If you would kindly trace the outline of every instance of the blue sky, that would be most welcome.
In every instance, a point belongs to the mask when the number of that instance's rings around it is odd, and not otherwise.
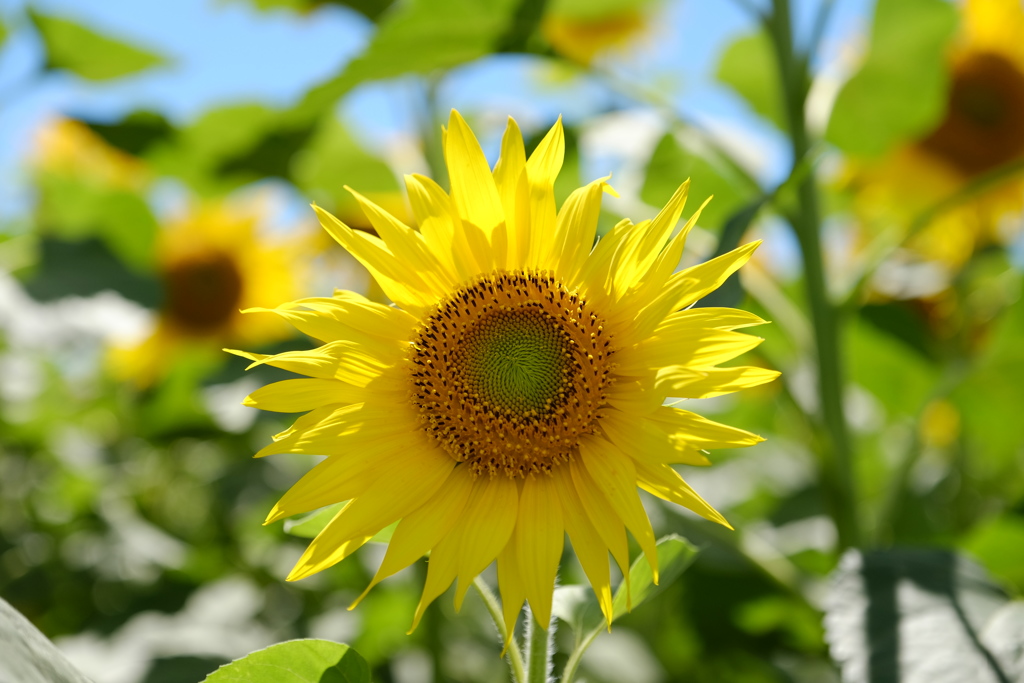
[[[158,110],[175,122],[186,123],[208,108],[241,101],[255,101],[284,107],[296,101],[308,88],[336,73],[372,36],[373,26],[361,16],[344,8],[326,7],[305,16],[282,10],[261,13],[240,0],[183,0],[141,3],[136,0],[34,0],[32,6],[45,13],[64,16],[111,35],[124,37],[171,58],[172,65],[110,83],[94,84],[63,74],[37,75],[43,54],[33,32],[15,30],[0,54],[0,204],[0,217],[18,213],[28,201],[18,168],[31,142],[29,134],[46,116],[61,113],[96,119],[113,119],[140,107]],[[752,19],[732,0],[669,0],[651,40],[626,65],[630,73],[668,84],[678,110],[699,121],[722,122],[745,129],[778,157],[768,166],[780,171],[786,163],[783,146],[768,126],[751,117],[739,99],[710,80],[719,54],[730,38],[753,27]],[[505,109],[528,120],[548,122],[561,112],[570,120],[580,118],[609,100],[608,90],[593,82],[557,87],[536,83],[529,59],[509,57],[490,59],[458,69],[447,78],[439,92],[439,105],[473,109]],[[353,93],[340,107],[341,114],[372,147],[395,132],[413,128],[418,89],[409,81],[367,85]],[[869,0],[838,0],[827,42],[836,44],[863,28]],[[0,0],[0,14],[9,25],[23,15],[24,0]],[[818,0],[795,1],[798,26],[805,32]]]

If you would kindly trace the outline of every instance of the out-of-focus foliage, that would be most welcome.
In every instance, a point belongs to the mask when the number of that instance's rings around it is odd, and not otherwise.
[[[221,353],[226,345],[270,353],[310,347],[311,340],[290,336],[272,313],[237,312],[346,288],[385,301],[362,268],[313,228],[309,201],[328,208],[356,229],[372,229],[345,188],[347,184],[415,227],[401,180],[409,172],[443,178],[439,121],[457,103],[479,129],[491,163],[508,113],[521,119],[529,152],[558,113],[517,98],[521,86],[565,109],[566,158],[555,197],[610,172],[622,199],[605,198],[599,234],[623,218],[646,219],[690,176],[692,210],[713,194],[689,240],[684,266],[756,237],[766,240],[748,268],[701,305],[738,305],[772,321],[748,363],[783,370],[782,380],[734,397],[689,401],[687,408],[767,437],[750,451],[721,452],[712,466],[682,472],[735,526],[730,533],[648,499],[655,530],[663,540],[661,586],[652,586],[643,561],[631,569],[632,612],[619,592],[613,632],[602,629],[581,568],[567,552],[560,576],[555,671],[562,671],[586,638],[595,644],[576,659],[580,678],[599,683],[836,681],[955,674],[942,661],[1020,681],[1020,598],[1024,585],[1024,309],[1021,251],[1024,199],[1024,12],[1018,0],[880,0],[858,30],[836,26],[827,11],[845,3],[738,2],[741,20],[703,60],[709,85],[739,116],[704,109],[684,44],[666,66],[656,58],[677,38],[669,21],[687,15],[674,0],[352,0],[235,0],[235,10],[306,22],[341,15],[365,32],[366,42],[351,59],[292,100],[220,99],[186,117],[141,100],[95,120],[69,98],[63,117],[40,122],[21,168],[31,198],[19,215],[0,219],[0,595],[98,683],[191,683],[221,680],[275,658],[343,666],[295,675],[325,682],[348,674],[381,681],[505,681],[509,675],[484,600],[472,592],[459,616],[444,599],[429,608],[419,631],[405,636],[427,570],[425,560],[382,584],[352,612],[346,610],[375,573],[384,545],[370,544],[345,563],[299,583],[284,582],[290,566],[335,510],[262,527],[272,503],[314,463],[291,456],[249,459],[292,420],[239,405],[256,386],[291,375]],[[32,83],[66,79],[83,89],[123,87],[169,71],[161,50],[129,35],[110,36],[89,24],[85,3],[72,19],[52,9],[4,11],[0,51],[29,34],[40,47]],[[822,306],[833,306],[840,392],[862,547],[844,556],[836,525],[835,458],[819,385]],[[825,291],[809,291],[804,246],[790,228],[810,216],[822,245]],[[374,117],[413,122],[385,143],[349,109],[397,92]],[[795,59],[782,68],[777,11],[789,8]],[[922,626],[942,634],[944,646],[923,646]],[[275,212],[276,191],[288,199],[285,220]],[[804,145],[790,128],[807,114]]]

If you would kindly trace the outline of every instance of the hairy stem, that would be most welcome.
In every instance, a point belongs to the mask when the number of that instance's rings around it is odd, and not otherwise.
[[[528,683],[547,683],[549,679],[549,673],[551,669],[551,661],[553,638],[553,623],[547,624],[547,630],[537,623],[533,610],[527,610],[527,639],[529,644],[527,653],[528,667]]]
[[[501,607],[496,597],[483,580],[479,576],[474,579],[473,584],[482,598],[503,643],[509,638],[504,622]],[[514,637],[509,643],[506,653],[506,659],[513,674],[515,683],[527,683],[526,671],[520,649]]]

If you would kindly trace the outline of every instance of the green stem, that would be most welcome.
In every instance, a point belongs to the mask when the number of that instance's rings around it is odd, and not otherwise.
[[[503,643],[507,641],[508,635],[504,621],[501,607],[496,597],[483,580],[479,576],[474,579],[473,584],[481,596]],[[506,658],[513,675],[515,683],[528,683],[523,658],[517,642],[514,637],[510,640],[506,653]]]
[[[547,624],[547,629],[541,627],[536,620],[532,610],[527,610],[527,638],[529,643],[527,652],[528,668],[528,675],[527,682],[532,683],[547,683],[551,660],[551,647],[553,639],[551,635],[552,623]]]
[[[790,219],[801,247],[807,293],[814,330],[817,361],[820,414],[828,455],[823,472],[832,517],[837,529],[841,549],[860,544],[859,517],[857,513],[852,451],[843,406],[843,389],[838,312],[829,295],[822,254],[818,195],[814,175],[809,173],[797,186],[798,205]],[[805,118],[805,107],[809,81],[806,57],[796,54],[794,50],[789,0],[773,0],[773,13],[766,21],[775,49],[783,89],[794,163],[804,159],[810,148]]]
[[[579,642],[571,654],[565,665],[560,679],[560,683],[573,683],[576,672],[581,662],[583,655],[602,630],[603,625],[593,629],[584,636]]]

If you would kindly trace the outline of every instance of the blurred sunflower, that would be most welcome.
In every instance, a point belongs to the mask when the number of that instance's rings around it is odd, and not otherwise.
[[[260,233],[261,211],[257,209],[242,210],[225,202],[203,204],[166,225],[158,237],[158,273],[163,286],[164,299],[154,331],[146,340],[136,346],[115,348],[112,358],[115,371],[122,377],[133,379],[143,385],[150,383],[170,366],[169,359],[186,350],[209,353],[226,343],[262,344],[289,336],[291,330],[279,320],[241,315],[240,310],[264,301],[297,296],[303,289],[305,244],[302,239],[273,242]]]
[[[145,164],[140,160],[109,145],[86,125],[78,121],[65,118],[55,118],[42,127],[35,136],[34,163],[40,170],[60,176],[71,176],[104,186],[138,191],[144,188],[151,176]]]
[[[368,268],[395,306],[376,304],[352,292],[295,301],[274,310],[299,330],[325,343],[319,348],[269,356],[233,350],[234,354],[308,376],[271,384],[253,393],[245,404],[273,411],[308,412],[257,454],[302,453],[329,456],[288,491],[269,514],[267,523],[342,501],[349,501],[309,546],[287,578],[297,581],[343,560],[383,528],[398,521],[384,559],[369,588],[430,552],[426,584],[412,624],[415,629],[426,607],[457,579],[457,608],[474,578],[495,559],[509,635],[525,598],[542,626],[549,622],[554,582],[567,532],[609,623],[613,614],[608,552],[624,573],[629,568],[627,529],[638,542],[657,576],[655,537],[636,487],[725,525],[725,519],[688,486],[671,464],[708,465],[704,450],[750,446],[762,438],[663,403],[667,397],[710,397],[769,382],[779,373],[755,367],[715,367],[756,346],[762,340],[733,330],[765,322],[739,309],[686,308],[712,291],[751,257],[757,242],[686,270],[674,273],[696,214],[673,236],[689,187],[684,183],[654,220],[619,223],[593,248],[603,191],[613,192],[603,178],[575,191],[556,213],[553,183],[563,161],[564,137],[559,120],[527,161],[517,123],[510,119],[493,174],[468,124],[453,110],[444,139],[451,194],[423,175],[406,177],[418,232],[352,191],[379,237],[356,231],[316,206],[323,228]]]
[[[948,59],[950,83],[947,105],[937,126],[919,139],[895,151],[879,163],[863,165],[852,172],[850,182],[857,191],[857,210],[871,222],[908,224],[923,211],[964,188],[972,180],[1012,162],[1024,160],[1024,7],[1019,0],[967,0],[963,7],[961,33]],[[998,240],[999,218],[1024,209],[1024,181],[1019,176],[937,216],[921,233],[911,237],[910,247],[925,258],[958,269],[977,247]]]
[[[544,16],[541,26],[541,34],[558,54],[581,64],[588,65],[600,54],[606,51],[628,47],[648,30],[648,13],[636,2],[598,12],[589,7],[580,7],[578,3],[556,3]]]

